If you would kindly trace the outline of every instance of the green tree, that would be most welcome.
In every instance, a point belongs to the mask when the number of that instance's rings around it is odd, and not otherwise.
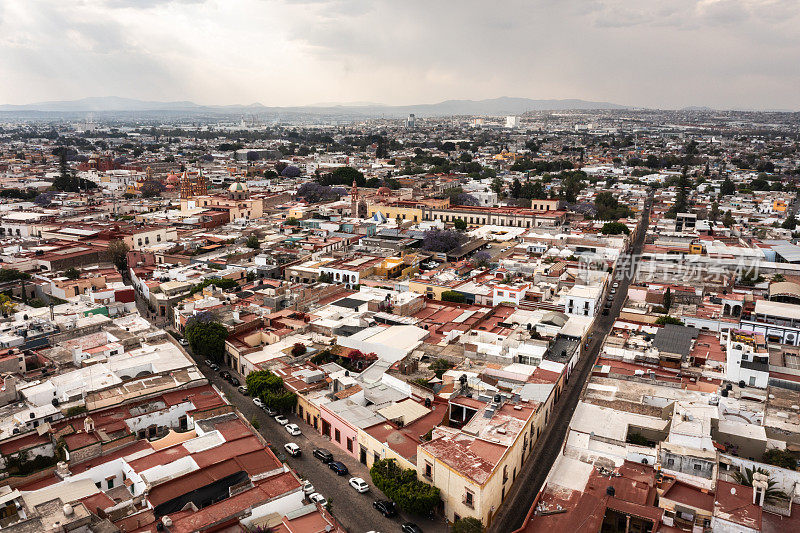
[[[656,320],[655,324],[660,325],[672,324],[679,325],[683,325],[683,321],[678,318],[666,315],[660,317]]]
[[[247,238],[246,242],[246,246],[252,249],[256,249],[256,250],[260,248],[260,243],[258,237],[252,234]]]
[[[441,379],[444,373],[454,367],[454,364],[447,360],[442,358],[436,358],[429,366],[429,370],[433,371],[437,378]]]
[[[610,235],[629,234],[630,230],[626,224],[618,222],[606,222],[601,229],[601,233],[606,235]]]
[[[504,188],[504,184],[503,180],[499,177],[495,177],[492,182],[491,188],[493,192],[495,192],[499,197],[502,193]]]
[[[467,223],[463,220],[461,218],[457,218],[454,222],[454,226],[456,230],[461,231],[465,231],[467,228]]]
[[[467,300],[464,294],[456,291],[448,291],[442,291],[441,301],[447,301],[457,303],[463,303]]]
[[[252,397],[259,397],[269,392],[283,389],[283,380],[278,376],[267,370],[261,371],[255,371],[248,374],[245,380],[248,392]]]
[[[709,215],[709,220],[713,221],[711,222],[716,222],[719,218],[720,212],[719,208],[719,204],[717,202],[713,202],[711,208]]]
[[[724,197],[733,195],[736,191],[735,185],[730,178],[726,176],[720,188],[721,194]]]
[[[735,224],[735,220],[730,210],[729,210],[725,212],[725,213],[722,220],[724,226],[729,227],[730,227]]]
[[[395,501],[400,508],[412,514],[423,515],[429,514],[440,502],[440,496],[438,488],[417,479],[416,471],[412,469],[403,469],[392,459],[382,459],[375,462],[370,470],[370,475],[374,485],[389,498]]]
[[[478,519],[473,517],[468,517],[464,518],[459,518],[453,525],[450,530],[451,533],[483,533],[484,529],[482,522]]]
[[[774,448],[766,451],[762,458],[762,462],[772,465],[791,470],[795,470],[797,465],[797,458],[789,451]]]
[[[185,337],[188,341],[194,353],[220,363],[223,359],[225,348],[225,343],[228,333],[226,327],[217,322],[203,319],[196,316],[191,318],[187,323],[185,330]]]
[[[75,280],[79,278],[81,274],[79,270],[73,267],[71,267],[64,272],[65,277],[69,278],[67,279]]]
[[[737,483],[749,487],[753,487],[753,478],[755,473],[759,473],[770,476],[770,473],[764,469],[760,468],[745,468],[744,471],[737,471],[733,472],[733,476]],[[788,497],[784,492],[776,488],[775,489],[776,482],[771,479],[767,479],[767,488],[765,492],[765,501],[771,502],[780,499],[784,499]]]
[[[111,261],[121,273],[125,273],[127,269],[127,255],[130,249],[128,245],[123,240],[113,240],[109,242],[107,250]]]
[[[510,194],[512,198],[520,198],[522,191],[522,185],[518,178],[515,178],[512,184]]]
[[[284,221],[284,225],[291,226],[296,226],[300,225],[300,221],[296,218],[294,217],[289,217]]]
[[[671,288],[669,287],[668,286],[664,294],[663,300],[663,304],[664,310],[668,312],[671,307],[672,303],[672,299]]]
[[[782,228],[790,230],[794,230],[797,226],[797,221],[794,213],[792,211],[784,221],[781,226]]]

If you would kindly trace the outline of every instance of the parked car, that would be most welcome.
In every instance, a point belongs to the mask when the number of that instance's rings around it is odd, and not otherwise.
[[[405,522],[407,523],[402,524],[401,529],[402,533],[423,533],[422,529],[414,523],[410,522]]]
[[[178,341],[180,345],[185,347],[188,346],[189,346],[189,342],[184,338],[182,338]]]
[[[263,409],[265,406],[265,405],[261,399],[262,398],[256,397],[254,398],[253,399],[253,403],[257,406]]]
[[[364,493],[369,491],[369,485],[362,478],[358,477],[354,477],[349,479],[349,484],[356,490],[360,493]]]
[[[295,424],[288,424],[284,427],[288,433],[293,436],[297,436],[301,435],[301,431],[299,427]]]
[[[610,290],[610,294],[615,294],[616,292],[616,290],[613,286]]]
[[[237,391],[243,395],[248,395],[248,392],[246,386],[238,386]]]
[[[324,507],[327,503],[327,501],[320,493],[314,492],[308,496],[309,501],[313,503],[318,503],[322,506]]]
[[[204,362],[207,366],[211,367],[214,363],[209,359],[205,359]]]
[[[317,458],[324,463],[329,463],[334,460],[332,453],[326,449],[318,448],[313,450],[313,456]]]
[[[289,422],[287,417],[281,414],[274,416],[274,419],[281,425],[285,425]]]
[[[373,507],[387,518],[396,517],[398,513],[396,505],[393,501],[389,500],[380,500],[373,502]]]
[[[607,316],[605,315],[609,315],[609,309],[610,308],[606,307],[602,310],[602,315]]]
[[[230,373],[227,371],[223,370],[219,372],[219,376],[223,379],[227,381],[229,381],[231,377]]]
[[[379,501],[372,502],[372,506],[380,513],[387,518],[392,518],[393,516],[397,516],[397,505],[391,500],[377,500]]]
[[[236,387],[240,386],[240,381],[236,378],[232,376],[231,376],[229,380],[228,380],[231,385]]]
[[[615,281],[612,285],[613,288],[618,288],[620,283]]]
[[[212,371],[217,371],[221,368],[215,363],[211,363],[209,366]]]
[[[278,413],[277,411],[269,407],[265,406],[264,409],[267,415],[273,417],[277,415]]]
[[[315,492],[314,486],[311,482],[307,480],[303,480],[302,486],[303,492],[307,495],[311,494],[311,493]]]
[[[342,476],[348,474],[349,472],[348,468],[342,462],[338,461],[332,461],[328,463],[329,468],[334,471],[338,475]]]
[[[297,457],[301,455],[301,449],[296,443],[290,442],[284,445],[284,449],[293,457]]]

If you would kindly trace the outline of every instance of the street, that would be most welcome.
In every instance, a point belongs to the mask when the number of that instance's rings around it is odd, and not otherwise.
[[[608,315],[599,315],[594,321],[591,340],[588,347],[576,366],[572,376],[565,386],[559,401],[555,404],[551,421],[535,444],[531,454],[523,465],[519,478],[512,486],[508,495],[498,510],[488,530],[492,533],[509,533],[521,527],[554,462],[561,450],[571,418],[606,335],[608,334],[625,300],[630,280],[629,276],[621,276],[612,307]],[[641,252],[643,246],[649,219],[649,209],[645,209],[640,230],[630,252],[634,257]]]
[[[286,457],[285,462],[302,478],[307,479],[314,485],[315,491],[321,493],[331,504],[331,512],[350,533],[363,533],[374,531],[382,533],[399,532],[402,523],[412,521],[421,527],[425,533],[443,533],[448,530],[441,516],[434,521],[400,512],[399,516],[392,519],[386,518],[371,506],[375,500],[387,499],[373,484],[367,467],[345,453],[295,415],[287,415],[290,422],[298,425],[303,433],[299,436],[292,436],[276,421],[253,403],[251,397],[243,395],[201,361],[197,361],[197,365],[213,384],[224,393],[230,402],[250,421],[257,420],[260,432],[268,442],[276,455]],[[313,457],[312,452],[317,447],[325,448],[333,454],[335,459],[345,464],[350,473],[339,477],[325,464]],[[351,477],[361,477],[369,484],[370,490],[362,495],[347,483]],[[284,443],[295,442],[302,450],[302,455],[296,458],[289,456],[284,449]],[[245,378],[235,375],[243,384]]]

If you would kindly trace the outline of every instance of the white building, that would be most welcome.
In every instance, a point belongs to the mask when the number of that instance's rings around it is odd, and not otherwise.
[[[769,353],[761,335],[753,335],[746,332],[733,331],[728,336],[726,355],[726,369],[727,379],[733,382],[743,382],[748,386],[762,388],[767,388],[769,377]]]
[[[574,315],[591,317],[595,316],[600,306],[600,299],[602,295],[602,289],[601,285],[588,286],[582,285],[576,285],[561,294],[559,303],[564,306],[564,312],[569,315]]]

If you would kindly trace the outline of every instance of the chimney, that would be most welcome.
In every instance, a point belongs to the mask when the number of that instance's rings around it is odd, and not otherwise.
[[[768,482],[769,476],[756,470],[753,474],[753,504],[763,507],[767,488],[768,488]]]
[[[55,471],[55,475],[63,480],[71,476],[71,472],[70,472],[68,464],[63,461],[59,461]]]

